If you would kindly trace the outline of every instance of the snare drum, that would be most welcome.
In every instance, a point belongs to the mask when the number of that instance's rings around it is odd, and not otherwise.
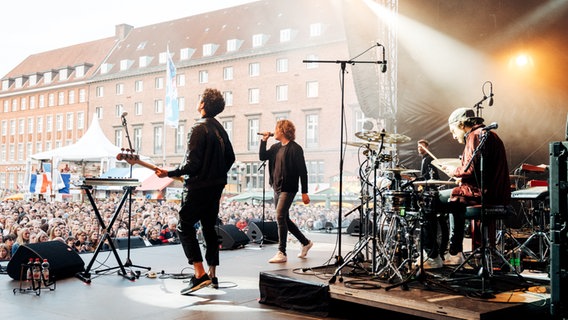
[[[406,211],[410,211],[412,198],[411,193],[406,191],[392,191],[390,190],[383,193],[382,202],[383,200],[383,208],[385,212],[397,214],[403,216],[406,214]]]

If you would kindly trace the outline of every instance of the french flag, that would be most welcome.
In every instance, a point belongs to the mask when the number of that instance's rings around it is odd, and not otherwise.
[[[30,183],[29,192],[38,194],[41,193],[46,193],[50,191],[51,185],[51,174],[49,173],[44,173],[40,174],[31,174],[30,177]]]

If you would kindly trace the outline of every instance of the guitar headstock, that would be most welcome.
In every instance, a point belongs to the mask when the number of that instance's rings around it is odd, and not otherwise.
[[[129,149],[125,149],[123,148],[120,153],[116,156],[116,159],[120,161],[125,161],[129,164],[132,165],[137,164],[140,160],[140,158],[138,154],[134,154],[134,150]]]

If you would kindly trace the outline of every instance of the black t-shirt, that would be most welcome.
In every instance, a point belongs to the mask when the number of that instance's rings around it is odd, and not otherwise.
[[[283,174],[285,171],[285,157],[286,145],[282,145],[277,152],[275,156],[273,176],[274,179],[273,184],[273,188],[275,192],[280,192],[283,184]]]

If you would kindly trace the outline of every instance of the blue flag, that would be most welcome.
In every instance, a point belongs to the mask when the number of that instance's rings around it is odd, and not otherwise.
[[[169,52],[169,46],[167,49],[166,86],[165,109],[165,124],[169,125],[175,128],[179,127],[178,126],[179,118],[179,109],[177,93],[176,78],[176,70],[171,56]]]

